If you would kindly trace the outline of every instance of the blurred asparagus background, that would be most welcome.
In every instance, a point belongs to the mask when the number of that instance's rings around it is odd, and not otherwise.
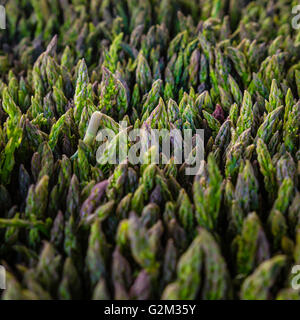
[[[6,7],[7,29],[0,31],[0,263],[7,269],[7,290],[2,292],[2,299],[290,299],[300,300],[300,292],[291,288],[291,266],[300,263],[300,159],[299,141],[300,109],[300,31],[292,28],[292,9],[299,1],[193,0],[9,0],[0,2]],[[205,129],[205,158],[198,176],[185,176],[185,165],[176,165],[172,158],[167,165],[148,165],[134,166],[127,162],[116,165],[99,165],[96,160],[97,141],[83,141],[93,111],[100,111],[103,115],[100,128],[108,127],[117,132],[119,120],[127,121],[132,128]]]

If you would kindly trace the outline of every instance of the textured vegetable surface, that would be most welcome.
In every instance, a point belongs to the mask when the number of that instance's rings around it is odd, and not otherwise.
[[[300,300],[300,292],[291,288],[291,268],[300,262],[300,31],[292,28],[292,7],[298,5],[298,1],[196,0],[7,0],[5,4],[8,28],[0,31],[0,262],[7,270],[7,290],[2,292],[1,299],[290,299]],[[92,123],[99,124],[99,129],[109,128],[118,134],[121,120],[127,122],[127,130],[143,128],[164,129],[205,129],[205,154],[197,176],[185,175],[186,164],[177,165],[172,157],[167,164],[132,165],[129,160],[116,164],[100,164],[95,160],[99,145],[94,124],[88,127],[93,114]],[[119,142],[119,135],[100,155],[103,159],[109,156],[111,147]]]

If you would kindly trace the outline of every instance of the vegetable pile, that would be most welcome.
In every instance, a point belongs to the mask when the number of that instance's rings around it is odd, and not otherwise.
[[[2,291],[2,299],[290,299],[300,300],[300,291],[292,287],[292,267],[300,263],[300,31],[292,28],[292,7],[298,5],[298,1],[194,0],[9,0],[5,3],[7,28],[0,31],[0,264],[6,268],[7,290]],[[96,110],[100,112],[99,129],[109,128],[118,133],[120,121],[127,121],[129,130],[147,127],[155,129],[205,129],[205,158],[196,176],[185,175],[186,164],[177,165],[172,157],[167,164],[150,164],[134,165],[127,161],[116,164],[100,164],[95,160],[99,143],[94,136],[85,137],[91,117]]]

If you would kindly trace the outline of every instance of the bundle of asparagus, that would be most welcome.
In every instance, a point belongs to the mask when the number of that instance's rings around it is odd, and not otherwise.
[[[299,1],[193,0],[7,0],[5,4],[7,27],[0,31],[0,260],[7,272],[7,289],[2,292],[2,299],[300,299],[300,290],[291,286],[293,265],[300,264],[300,99],[300,32],[292,27],[292,9]],[[98,163],[96,154],[99,143],[94,135],[89,135],[88,129],[92,114],[100,113],[99,127],[119,131],[119,121],[127,121],[129,130],[147,127],[154,129],[205,129],[204,159],[196,176],[185,176],[185,164],[179,166],[172,157],[168,163],[134,165],[128,160],[115,164]],[[113,140],[102,153],[108,152],[118,140]]]

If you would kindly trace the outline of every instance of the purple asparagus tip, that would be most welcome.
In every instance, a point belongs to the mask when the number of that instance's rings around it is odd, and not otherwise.
[[[219,121],[219,122],[223,123],[225,118],[223,109],[222,108],[219,104],[217,104],[214,111],[212,115],[215,116],[213,117]]]

